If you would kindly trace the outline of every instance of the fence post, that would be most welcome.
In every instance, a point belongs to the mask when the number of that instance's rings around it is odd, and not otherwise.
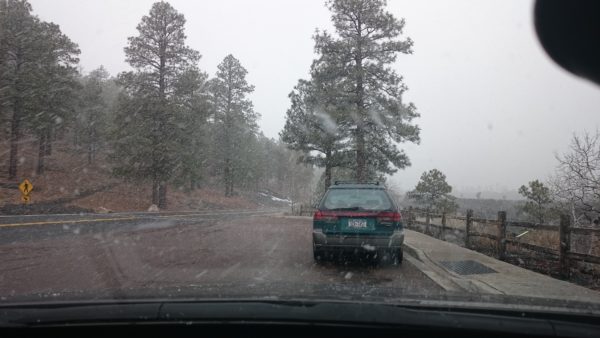
[[[430,216],[430,211],[428,207],[426,210],[426,227],[425,232],[427,235],[431,235],[430,226],[431,219]]]
[[[468,208],[466,218],[465,237],[465,247],[469,249],[470,249],[470,240],[469,235],[471,228],[472,224],[473,210]]]
[[[559,254],[560,268],[560,272],[561,276],[565,279],[570,279],[570,264],[568,256],[570,249],[570,216],[566,214],[562,214],[560,218],[559,237],[560,241]]]
[[[501,261],[505,259],[506,251],[506,212],[504,211],[499,211],[498,214],[498,250],[498,257]]]
[[[440,236],[442,240],[445,240],[445,229],[447,220],[446,217],[446,213],[444,212],[442,213],[441,224],[441,236]]]

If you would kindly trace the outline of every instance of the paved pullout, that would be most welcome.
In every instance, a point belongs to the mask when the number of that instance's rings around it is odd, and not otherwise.
[[[413,263],[417,267],[449,292],[466,293],[472,293],[482,295],[514,296],[568,301],[587,302],[600,305],[600,292],[595,291],[569,282],[560,280],[513,265],[451,243],[439,240],[418,232],[406,230],[405,251],[415,258],[410,258]],[[457,273],[451,267],[464,262],[474,263],[489,270],[485,273]]]
[[[446,291],[407,260],[402,266],[381,265],[377,266],[369,262],[350,261],[315,264],[312,257],[311,222],[305,218],[282,217],[272,211],[233,211],[159,214],[76,215],[0,218],[0,295],[6,301],[17,300],[30,300],[34,297],[51,299],[80,298],[102,298],[146,296],[159,297],[186,296],[209,297],[232,297],[245,296],[278,297],[291,296],[330,297],[332,292],[367,296],[376,294],[390,297],[442,295]]]

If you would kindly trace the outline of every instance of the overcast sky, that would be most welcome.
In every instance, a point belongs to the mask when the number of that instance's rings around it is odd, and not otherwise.
[[[406,19],[405,35],[415,40],[414,55],[400,55],[394,67],[403,76],[409,89],[404,99],[415,103],[421,116],[417,121],[422,130],[420,145],[402,145],[411,158],[412,167],[398,172],[392,179],[404,190],[413,188],[422,172],[434,168],[442,170],[459,195],[468,196],[478,191],[495,191],[511,197],[520,185],[537,178],[545,179],[553,172],[556,162],[553,154],[565,151],[573,133],[597,129],[600,118],[600,87],[566,73],[546,56],[536,39],[532,23],[532,2],[522,0],[472,1],[389,1],[388,8],[396,17]],[[203,55],[199,66],[213,76],[220,61],[231,52],[249,71],[248,80],[257,87],[251,98],[261,116],[260,125],[266,136],[277,138],[283,125],[289,102],[287,96],[299,78],[306,78],[311,61],[314,57],[312,36],[316,28],[331,30],[330,15],[323,1],[296,0],[174,1],[169,2],[186,17],[187,43]],[[128,69],[123,50],[127,37],[137,34],[135,28],[142,16],[147,14],[154,1],[30,0],[35,13],[44,20],[56,23],[81,49],[81,65],[86,72],[102,65],[113,75]]]

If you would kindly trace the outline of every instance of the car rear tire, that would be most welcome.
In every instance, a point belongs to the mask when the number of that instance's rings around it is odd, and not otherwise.
[[[403,257],[403,250],[401,249],[397,249],[393,255],[393,261],[394,265],[402,265]]]
[[[318,249],[313,246],[313,256],[314,260],[316,263],[320,263],[324,261],[325,259],[326,254],[325,250],[321,249]]]

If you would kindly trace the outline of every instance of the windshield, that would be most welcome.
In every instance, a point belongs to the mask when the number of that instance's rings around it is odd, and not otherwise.
[[[77,300],[94,302],[121,299],[310,299],[322,301],[409,303],[446,302],[444,308],[480,306],[515,308],[538,305],[566,311],[600,311],[600,86],[559,67],[547,54],[536,34],[533,1],[235,0],[210,1],[0,0],[0,305]]]
[[[322,203],[322,208],[332,210],[338,209],[373,210],[389,210],[393,208],[391,200],[383,190],[375,189],[331,189],[325,196]]]

